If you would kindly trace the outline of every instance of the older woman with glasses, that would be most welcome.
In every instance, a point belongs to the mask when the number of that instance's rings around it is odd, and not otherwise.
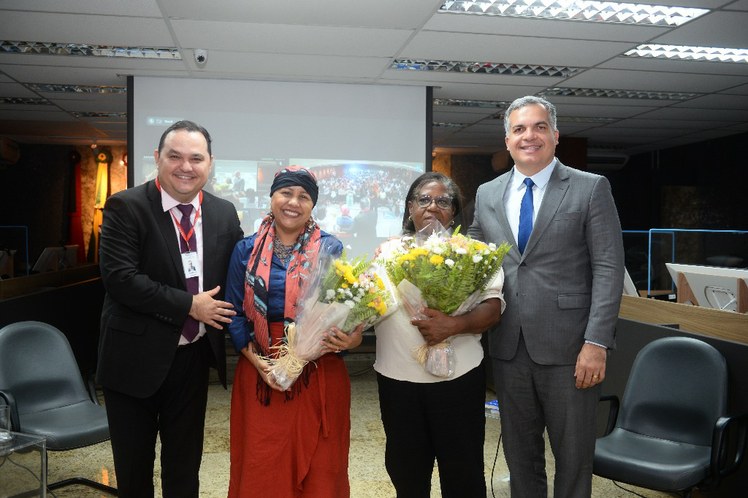
[[[425,309],[426,320],[412,319],[402,307],[376,325],[376,359],[374,367],[377,373],[381,416],[386,436],[385,465],[399,498],[429,498],[432,474],[435,459],[438,464],[442,498],[486,498],[484,467],[485,411],[486,376],[483,361],[483,350],[480,340],[482,333],[500,320],[504,304],[502,291],[503,271],[499,271],[482,296],[483,300],[468,313],[458,316],[448,316],[436,310]],[[440,225],[447,228],[462,224],[462,199],[457,184],[441,173],[427,172],[415,180],[406,196],[402,235],[408,236]],[[412,352],[424,344],[435,345],[450,337],[455,359],[455,373],[447,378],[431,375],[414,357]],[[380,249],[385,256],[400,240],[387,241]]]

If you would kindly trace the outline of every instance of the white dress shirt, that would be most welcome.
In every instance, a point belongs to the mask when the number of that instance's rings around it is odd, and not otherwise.
[[[521,203],[525,193],[526,186],[523,182],[527,177],[517,171],[516,167],[514,167],[510,185],[506,192],[504,201],[506,214],[514,237],[515,243],[518,239],[519,221]],[[556,164],[556,158],[552,162],[536,174],[530,177],[534,183],[533,192],[533,225],[535,221],[547,186]]]

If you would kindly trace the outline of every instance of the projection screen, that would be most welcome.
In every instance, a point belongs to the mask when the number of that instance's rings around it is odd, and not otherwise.
[[[348,248],[349,255],[368,253],[381,241],[400,232],[404,199],[410,183],[425,170],[430,160],[430,128],[427,124],[430,90],[424,87],[376,85],[307,83],[141,77],[130,77],[131,143],[129,185],[136,185],[155,177],[154,150],[163,131],[175,121],[187,118],[204,126],[212,136],[212,150],[215,160],[212,177],[205,189],[232,201],[236,205],[246,235],[252,234],[269,208],[269,189],[275,173],[286,165],[301,165],[314,172],[320,184],[320,197],[313,214],[323,229],[338,236]]]

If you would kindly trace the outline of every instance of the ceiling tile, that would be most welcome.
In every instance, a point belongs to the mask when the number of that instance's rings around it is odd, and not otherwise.
[[[591,69],[566,81],[563,86],[585,88],[618,89],[666,92],[690,92],[705,93],[718,91],[738,85],[748,83],[748,75],[742,76],[703,74],[689,74],[685,76],[678,73],[659,73],[647,71],[635,71],[596,69]]]
[[[748,13],[736,12],[712,12],[679,27],[678,29],[654,39],[652,43],[705,46],[731,48],[739,48],[748,49]]]
[[[215,3],[201,0],[160,0],[160,4],[163,8],[167,16],[174,18],[267,23],[272,24],[291,24],[331,26],[413,28],[421,26],[444,3],[440,0],[388,0],[366,1],[316,0],[312,2],[300,2],[257,0],[221,0],[219,9]]]
[[[536,33],[546,38],[557,38],[636,42],[644,41],[663,34],[670,29],[665,27],[628,25],[624,24],[609,24],[585,22],[555,22],[551,20],[510,17],[486,16],[442,13],[435,16],[425,24],[423,29],[429,31],[440,31],[527,37],[530,33]]]
[[[156,0],[128,0],[124,2],[120,0],[32,0],[3,0],[0,5],[2,9],[41,12],[46,12],[78,14],[97,14],[130,16],[161,17],[161,13]]]
[[[623,57],[624,52],[647,41],[693,45],[728,45],[748,49],[748,0],[665,0],[666,4],[716,9],[708,15],[677,28],[448,14],[437,13],[444,0],[318,0],[311,2],[252,0],[128,0],[0,0],[3,40],[143,46],[179,48],[184,60],[157,60],[0,53],[0,97],[35,97],[19,83],[45,83],[124,86],[127,75],[203,79],[230,79],[432,86],[434,97],[508,102],[523,95],[536,95],[554,87],[564,87],[691,92],[700,94],[689,101],[560,96],[549,98],[558,106],[560,118],[614,118],[614,122],[561,121],[562,136],[585,137],[592,146],[622,147],[629,151],[646,151],[673,143],[690,143],[714,135],[747,132],[748,65]],[[122,144],[126,138],[126,122],[121,118],[76,118],[64,110],[117,113],[125,109],[126,95],[67,94],[43,93],[52,106],[6,105],[0,108],[0,133],[16,140],[52,143],[90,143],[91,138]],[[463,122],[464,128],[434,128],[434,143],[458,142],[461,151],[489,153],[504,149],[502,119],[491,119],[494,109],[434,107],[434,122]],[[584,72],[570,78],[391,70],[392,58],[451,60],[582,67]],[[192,55],[195,48],[208,49],[208,63],[198,68]]]
[[[163,19],[75,14],[2,11],[3,29],[1,37],[5,40],[92,44],[122,46],[169,47],[174,43]]]
[[[402,46],[413,33],[408,30],[288,25],[280,25],[245,23],[183,20],[174,20],[172,24],[179,43],[183,47],[267,53],[365,56],[380,56],[391,57],[397,54]],[[222,37],[215,37],[215,32],[222,32]]]
[[[748,64],[704,61],[666,59],[638,57],[623,57],[616,57],[599,65],[597,69],[616,69],[646,71],[663,72],[671,72],[701,74],[748,75]]]
[[[555,39],[543,38],[535,35],[522,37],[460,33],[432,32],[428,31],[417,34],[400,55],[401,58],[515,63],[592,67],[633,47],[631,43],[599,41]]]

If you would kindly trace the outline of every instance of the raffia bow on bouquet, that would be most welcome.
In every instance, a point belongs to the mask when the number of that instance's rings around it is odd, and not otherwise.
[[[413,319],[426,319],[421,310],[427,307],[452,316],[457,316],[468,312],[480,302],[481,295],[501,267],[504,257],[511,247],[507,242],[499,245],[485,243],[460,234],[460,226],[451,234],[441,226],[431,225],[413,237],[404,237],[401,245],[384,258],[384,263],[389,277],[397,289],[400,302]],[[447,340],[431,347],[425,343],[413,352],[413,356],[431,374],[441,377],[450,377],[454,372],[454,352],[451,346],[451,340]]]
[[[309,295],[302,299],[296,321],[286,325],[283,344],[277,347],[270,360],[273,364],[271,374],[275,381],[286,391],[300,375],[307,363],[320,357],[323,350],[323,340],[325,332],[334,326],[349,334],[362,323],[367,329],[395,310],[397,305],[394,289],[389,285],[384,270],[363,258],[347,261],[344,256],[319,266],[324,270],[313,281]]]

